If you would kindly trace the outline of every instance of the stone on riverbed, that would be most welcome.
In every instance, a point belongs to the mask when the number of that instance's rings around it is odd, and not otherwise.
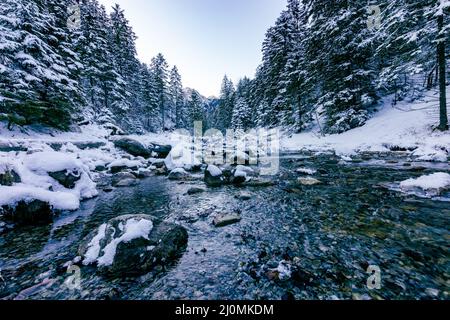
[[[221,169],[216,166],[212,165],[210,165],[206,168],[204,178],[205,183],[209,186],[221,186],[225,184],[226,180]]]
[[[132,179],[125,179],[118,182],[115,186],[120,188],[121,187],[128,187],[136,185],[138,183],[136,179],[136,178]]]
[[[252,197],[253,196],[249,193],[245,192],[241,192],[241,193],[235,196],[235,198],[239,199],[240,200],[250,200]]]
[[[191,177],[189,173],[185,170],[182,168],[176,168],[169,173],[168,179],[173,180],[187,180]]]
[[[190,188],[187,192],[188,195],[191,195],[205,192],[205,189],[198,187],[194,187]]]
[[[215,217],[213,221],[213,225],[216,227],[222,227],[239,222],[241,221],[241,217],[239,214],[235,213],[230,213],[232,214],[226,213],[220,213]]]
[[[127,180],[134,180],[132,181],[136,182],[136,176],[129,172],[121,172],[119,173],[114,175],[112,179],[112,184],[113,186],[117,186],[119,185],[124,186],[126,183],[124,181],[130,182]]]
[[[305,178],[303,177],[296,180],[301,184],[307,186],[311,186],[321,184],[323,183],[319,180],[314,178],[308,177]]]
[[[268,187],[276,185],[276,182],[268,179],[258,179],[254,178],[242,184],[245,186],[252,187]]]
[[[83,257],[83,265],[97,265],[98,271],[117,276],[130,275],[140,275],[151,271],[158,265],[165,265],[169,264],[178,258],[184,251],[186,247],[188,239],[187,231],[183,227],[173,224],[161,221],[149,215],[125,215],[113,219],[108,222],[103,224],[88,235],[83,241],[79,248],[79,255]]]

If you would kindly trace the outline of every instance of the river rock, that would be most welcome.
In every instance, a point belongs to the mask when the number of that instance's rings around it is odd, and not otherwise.
[[[319,180],[314,178],[308,177],[301,177],[300,179],[299,177],[297,181],[301,184],[307,186],[309,186],[321,184],[323,183]]]
[[[112,180],[113,184],[114,184],[122,180],[127,179],[136,179],[136,177],[133,173],[129,172],[120,172],[113,175]]]
[[[118,182],[115,186],[120,188],[121,187],[128,187],[133,186],[137,184],[137,182],[136,178],[132,179],[124,179]]]
[[[187,192],[188,195],[191,195],[205,192],[205,189],[198,187],[194,187],[190,188]]]
[[[169,154],[172,149],[172,146],[168,145],[163,145],[153,144],[152,149],[152,155],[159,159],[165,159]]]
[[[182,168],[176,168],[169,173],[168,179],[173,180],[187,180],[191,177],[189,173]]]
[[[73,142],[74,145],[80,149],[84,150],[87,149],[97,149],[105,146],[106,144],[105,142],[101,141],[85,141],[87,142],[81,141],[83,142]]]
[[[40,200],[34,200],[27,202],[22,200],[17,203],[14,207],[8,206],[3,206],[0,211],[6,219],[15,223],[19,225],[33,225],[51,222],[55,212],[48,203]]]
[[[209,165],[206,169],[205,171],[204,180],[207,185],[212,187],[217,186],[221,186],[225,184],[226,180],[221,169],[216,166],[212,165]]]
[[[8,186],[12,186],[14,182],[15,183],[20,183],[21,181],[21,179],[19,175],[13,170],[5,170],[4,172],[0,174],[0,185]]]
[[[182,227],[171,223],[163,222],[149,215],[125,215],[113,219],[91,232],[82,242],[79,248],[79,255],[83,257],[83,265],[96,265],[99,271],[118,276],[129,275],[139,275],[144,274],[152,270],[159,265],[166,265],[172,262],[180,256],[184,251],[186,247],[188,239],[187,231]]]
[[[152,150],[146,147],[141,143],[138,141],[128,137],[122,137],[118,138],[113,141],[115,146],[120,149],[134,156],[141,156],[145,158],[149,158],[151,156],[151,152]]]
[[[244,184],[245,186],[254,187],[266,187],[273,186],[277,183],[276,182],[268,179],[254,179],[254,178],[250,180],[245,182]]]
[[[50,172],[47,174],[54,179],[59,183],[66,188],[71,189],[72,189],[76,186],[76,182],[80,180],[81,176],[81,173],[77,170],[73,171],[63,170],[64,171]]]
[[[244,183],[247,179],[247,173],[244,171],[236,169],[233,174],[231,181],[234,184],[240,184]]]
[[[235,213],[220,213],[215,217],[213,221],[213,225],[216,227],[222,227],[239,222],[241,221],[241,217],[239,214]]]
[[[135,174],[138,178],[142,179],[153,176],[153,172],[150,169],[146,168],[140,168]]]
[[[249,193],[245,192],[241,192],[241,193],[235,196],[235,198],[239,199],[240,200],[250,200],[252,197],[253,196]]]
[[[158,159],[154,161],[153,160],[152,164],[154,167],[159,168],[166,168],[166,165],[164,159]]]

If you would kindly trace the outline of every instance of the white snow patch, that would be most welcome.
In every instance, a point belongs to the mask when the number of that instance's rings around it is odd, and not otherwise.
[[[126,158],[122,159],[119,159],[112,162],[107,166],[108,168],[115,167],[125,167],[129,168],[140,167],[143,165],[141,161],[135,160],[124,159]]]
[[[183,168],[187,170],[191,170],[195,166],[201,165],[201,161],[198,159],[201,157],[201,153],[195,153],[193,150],[193,145],[184,141],[179,143],[174,147],[173,147],[171,151],[165,160],[165,164],[168,170],[172,170],[176,168]]]
[[[438,190],[448,188],[450,187],[450,174],[440,172],[436,173],[422,176],[416,179],[410,179],[400,182],[400,188],[405,189],[415,188],[419,188],[426,191],[433,190]]]
[[[92,239],[88,245],[88,249],[85,255],[85,259],[83,260],[83,264],[86,265],[93,263],[96,261],[100,253],[100,241],[104,239],[106,234],[106,230],[107,224],[103,224],[99,227],[97,235]]]
[[[288,279],[291,278],[292,275],[291,266],[287,261],[284,260],[280,262],[276,270],[278,271],[279,275],[279,279],[283,281]]]
[[[28,203],[34,200],[39,200],[48,203],[53,209],[60,210],[75,210],[79,208],[79,199],[74,194],[67,192],[54,192],[35,187],[29,186],[22,184],[17,184],[13,186],[0,186],[0,206],[6,205],[14,208],[20,201],[24,201]]]
[[[438,125],[438,120],[430,115],[436,109],[435,102],[431,99],[411,103],[406,101],[398,103],[396,106],[392,107],[392,97],[387,97],[380,106],[379,111],[362,126],[340,134],[322,136],[317,128],[298,134],[283,138],[281,142],[282,149],[288,151],[299,151],[303,150],[324,151],[332,150],[338,155],[347,157],[363,151],[371,151],[378,152],[389,151],[389,146],[396,146],[407,149],[413,150],[413,155],[428,161],[446,161],[450,153],[450,132],[441,132],[432,129]],[[429,92],[424,94],[432,96],[433,92]],[[446,90],[450,95],[450,85]]]

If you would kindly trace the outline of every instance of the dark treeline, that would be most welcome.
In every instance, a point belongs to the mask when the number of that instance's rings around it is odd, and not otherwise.
[[[325,119],[324,132],[339,133],[364,124],[381,97],[395,93],[395,101],[419,98],[425,90],[438,86],[438,65],[436,40],[440,37],[446,41],[447,59],[449,54],[449,6],[442,10],[440,0],[382,0],[378,1],[338,0],[288,0],[287,8],[283,11],[273,27],[268,30],[263,45],[263,60],[253,80],[244,79],[238,84],[234,95],[230,94],[233,86],[226,77],[222,88],[221,105],[222,111],[217,111],[219,128],[231,126],[247,129],[254,126],[284,126],[298,133],[319,118]],[[438,30],[438,16],[445,17],[441,35]],[[231,109],[233,117],[229,117]]]
[[[170,68],[162,53],[153,58],[150,65],[143,64],[136,58],[135,35],[121,8],[117,4],[110,14],[95,0],[80,1],[79,26],[75,10],[70,10],[78,1],[40,0],[2,0],[0,16],[0,90],[2,118],[18,124],[44,123],[65,129],[72,123],[89,119],[96,122],[117,124],[128,132],[159,131],[187,127],[195,120],[199,120],[198,109],[203,110],[204,98],[194,90],[184,90],[177,67]]]
[[[67,8],[78,3],[74,0],[2,0],[0,15],[0,118],[12,124],[44,123],[65,129],[72,123],[89,121],[114,124],[129,132],[157,132],[179,128],[192,128],[194,121],[205,121],[204,127],[249,129],[258,126],[272,127],[282,126],[296,132],[303,130],[320,119],[325,119],[323,130],[329,133],[342,132],[365,123],[381,97],[394,93],[396,100],[419,98],[425,90],[438,86],[439,65],[437,57],[438,17],[444,17],[440,36],[444,39],[448,38],[449,25],[448,8],[439,8],[440,0],[381,0],[371,5],[370,1],[330,0],[288,0],[287,8],[281,13],[274,26],[268,30],[263,45],[263,60],[253,79],[243,78],[235,86],[229,78],[224,78],[219,99],[206,99],[193,89],[184,89],[177,67],[170,68],[163,55],[159,53],[148,66],[137,59],[135,43],[136,37],[120,6],[115,6],[110,14],[95,0],[80,1],[80,25],[73,27],[75,13]],[[448,41],[444,45],[448,58],[449,46]]]

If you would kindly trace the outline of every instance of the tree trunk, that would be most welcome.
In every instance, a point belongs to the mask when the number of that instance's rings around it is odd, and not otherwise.
[[[437,17],[438,23],[438,42],[437,46],[439,75],[440,104],[440,123],[438,129],[442,131],[448,130],[448,119],[446,103],[446,71],[445,48],[445,38],[443,34],[442,35],[444,17],[443,14]]]

